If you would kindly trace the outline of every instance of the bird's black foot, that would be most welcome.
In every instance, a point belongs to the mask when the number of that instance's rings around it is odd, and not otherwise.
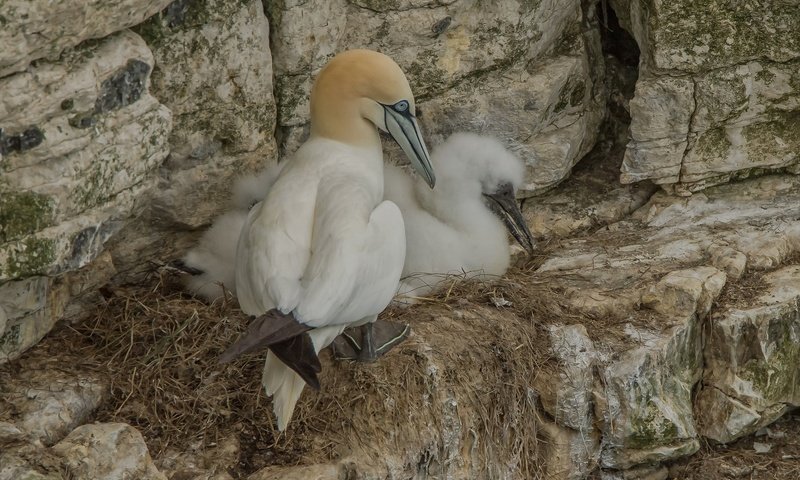
[[[354,360],[362,362],[372,362],[406,339],[411,331],[410,325],[391,323],[380,319],[373,323],[369,323],[360,327],[349,328],[334,340],[332,347],[334,357],[338,359]]]

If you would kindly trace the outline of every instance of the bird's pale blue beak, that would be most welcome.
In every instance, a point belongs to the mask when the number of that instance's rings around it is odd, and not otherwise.
[[[405,111],[398,111],[393,106],[387,105],[383,105],[385,113],[385,122],[387,131],[394,139],[408,157],[412,166],[425,180],[432,189],[435,185],[435,177],[426,146],[422,138],[416,118],[406,109]]]

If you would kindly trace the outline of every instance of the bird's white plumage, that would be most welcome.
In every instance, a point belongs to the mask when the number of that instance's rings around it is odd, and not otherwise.
[[[482,194],[507,181],[518,188],[524,177],[524,165],[498,141],[490,137],[457,132],[433,150],[432,161],[438,174],[438,185],[432,192],[421,179],[412,176],[400,167],[387,164],[384,169],[384,198],[393,202],[400,208],[404,220],[406,236],[406,256],[399,293],[408,297],[422,296],[434,289],[444,274],[502,275],[509,266],[510,252],[506,230],[501,221],[485,204]],[[235,220],[243,222],[246,215],[242,207],[219,218],[200,243],[186,258],[189,265],[209,273],[204,276],[204,286],[217,280],[233,291],[233,261],[226,265],[217,259],[234,257],[238,234],[225,236],[226,232],[238,232],[242,228],[234,225]],[[270,172],[274,165],[260,175],[236,184],[233,195],[240,200],[235,204],[247,206],[264,197],[271,188],[275,178]],[[218,286],[207,295],[208,289],[195,288],[193,282],[188,288],[211,300],[222,293]],[[218,228],[218,223],[229,227]]]
[[[394,295],[404,262],[405,252],[404,223],[399,209],[391,202],[383,201],[383,160],[380,148],[361,148],[322,138],[312,138],[299,149],[275,182],[264,200],[252,208],[241,232],[236,253],[235,284],[240,306],[245,313],[259,315],[275,307],[284,313],[292,312],[297,321],[316,328],[308,332],[317,351],[326,346],[346,327],[363,318],[373,318],[388,305]],[[274,395],[273,403],[280,430],[286,427],[304,384],[302,379],[270,353],[267,358],[262,380],[268,394]]]
[[[293,312],[298,321],[314,327],[344,323],[379,313],[390,300],[396,285],[391,285],[393,273],[398,278],[404,261],[405,241],[402,216],[398,208],[390,202],[382,202],[382,155],[380,150],[355,147],[331,140],[318,138],[307,141],[296,153],[264,199],[251,210],[240,237],[236,257],[236,290],[243,312],[256,315],[276,307],[284,313]],[[374,168],[364,168],[364,161],[370,162]],[[379,272],[372,268],[379,264]]]
[[[425,184],[418,178],[412,178],[397,167],[387,167],[385,174],[385,197],[397,203],[403,213],[406,228],[407,252],[399,294],[406,297],[421,296],[433,290],[442,279],[442,274],[503,275],[511,262],[507,231],[501,220],[487,207],[483,193],[495,191],[500,184],[511,183],[516,190],[524,178],[524,164],[494,138],[468,133],[455,133],[433,151],[431,161],[440,180],[434,190],[420,188]]]

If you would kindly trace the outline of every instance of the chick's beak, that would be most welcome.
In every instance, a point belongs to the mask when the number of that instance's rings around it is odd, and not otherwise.
[[[421,135],[419,127],[416,119],[410,112],[406,111],[401,113],[396,111],[390,106],[383,105],[385,116],[385,124],[388,132],[398,144],[407,156],[412,166],[424,179],[431,189],[435,187],[435,177],[427,149]]]
[[[494,213],[500,217],[508,230],[516,240],[526,251],[530,255],[534,254],[535,244],[531,233],[520,210],[514,194],[514,188],[509,184],[504,184],[494,194],[483,194],[488,200],[488,204]]]

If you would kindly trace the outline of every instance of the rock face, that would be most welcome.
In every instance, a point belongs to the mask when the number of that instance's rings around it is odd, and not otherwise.
[[[0,23],[13,22],[3,33],[33,39],[17,51],[3,51],[0,66],[26,65],[36,60],[27,70],[0,77],[0,297],[0,362],[12,359],[38,341],[76,304],[73,299],[89,295],[114,277],[121,279],[151,269],[149,258],[173,258],[191,238],[189,230],[200,227],[224,205],[222,201],[233,176],[275,160],[275,103],[272,96],[272,73],[268,23],[260,1],[243,2],[175,2],[132,32],[124,29],[165,8],[165,2],[126,2],[54,6],[49,2],[25,2],[11,5],[14,16],[0,16]],[[28,33],[33,28],[63,38],[57,42],[46,47],[33,45],[42,37]],[[102,22],[68,21],[75,15],[104,18]],[[68,19],[59,13],[61,7],[70,7]],[[101,40],[80,42],[98,35]]]
[[[551,341],[554,355],[561,360],[555,374],[542,377],[542,406],[559,427],[580,434],[585,427],[574,420],[585,416],[588,395],[592,398],[600,443],[599,466],[611,477],[691,454],[699,447],[699,435],[726,442],[752,432],[777,418],[797,402],[797,292],[795,286],[800,272],[795,265],[777,269],[800,249],[800,181],[791,177],[772,176],[728,186],[711,188],[686,200],[658,193],[626,221],[615,223],[587,239],[569,240],[537,270],[550,287],[562,292],[570,311],[593,321],[588,338],[577,342],[574,330],[564,330]],[[761,270],[775,270],[763,275],[763,290],[744,306],[731,305],[736,297],[728,292],[743,288]],[[560,478],[579,478],[588,466],[584,463]],[[593,384],[585,379],[587,364],[596,371]],[[566,441],[560,456],[577,458]],[[584,345],[576,352],[564,354],[564,345]],[[592,466],[591,447],[582,461]],[[743,274],[746,265],[754,274]],[[691,392],[699,388],[696,400]]]
[[[155,468],[141,434],[130,425],[115,423],[84,425],[74,430],[63,440],[53,447],[54,454],[64,458],[68,472],[75,478],[102,478],[110,480],[122,480],[132,478],[147,480],[166,480],[166,477]]]
[[[531,176],[521,192],[526,195],[546,190],[568,176],[573,165],[593,146],[604,113],[603,66],[593,8],[576,1],[478,3],[462,1],[339,2],[271,2],[269,8],[275,66],[278,124],[283,139],[282,150],[291,152],[308,133],[308,96],[314,75],[338,51],[351,48],[372,48],[388,54],[407,72],[420,109],[422,126],[430,142],[435,142],[460,129],[498,136],[530,166]]]
[[[340,381],[323,393],[352,409],[314,431],[335,447],[293,466],[268,465],[251,478],[373,478],[419,476],[517,478],[540,473],[551,478],[580,479],[599,469],[603,478],[665,478],[664,464],[698,450],[702,437],[724,443],[754,432],[800,404],[800,266],[800,181],[787,173],[800,173],[800,13],[792,2],[657,0],[563,0],[480,2],[465,0],[324,1],[4,0],[0,9],[0,306],[0,363],[15,361],[61,320],[96,302],[102,285],[141,279],[158,263],[177,257],[220,209],[234,175],[257,169],[294,149],[308,135],[308,94],[315,74],[339,50],[364,47],[388,53],[408,72],[428,142],[433,145],[458,129],[497,136],[528,164],[524,211],[535,234],[555,240],[522,280],[499,286],[493,295],[536,286],[513,303],[531,303],[530,310],[503,311],[474,302],[432,306],[414,327],[417,335],[394,360],[403,368],[375,367],[393,388],[352,393],[349,387],[376,371],[327,366]],[[1,382],[0,478],[162,478],[137,431],[126,424],[86,424],[106,395],[105,381],[88,374],[64,379],[43,374]],[[244,449],[234,437],[220,442],[213,459],[207,452],[170,452],[157,462],[172,477],[229,479]],[[638,72],[632,43],[609,47],[608,16],[631,33],[640,51]],[[602,142],[630,137],[620,165],[613,146],[595,145],[600,131]],[[370,442],[352,433],[373,428],[392,433]],[[402,387],[411,377],[422,394],[410,399]],[[541,365],[511,349],[548,354]],[[557,305],[546,314],[533,308],[541,298]],[[386,145],[389,159],[405,162],[395,146]],[[467,332],[449,351],[453,331]],[[535,435],[548,441],[539,451]]]
[[[796,172],[800,159],[797,154],[800,143],[796,126],[800,120],[800,14],[791,2],[779,2],[766,6],[751,2],[732,3],[721,0],[708,2],[645,0],[620,0],[612,2],[626,29],[632,32],[642,52],[640,78],[631,107],[631,139],[622,170],[622,182],[631,182],[649,179],[676,193],[686,193],[765,171],[786,169]]]
[[[106,385],[98,379],[90,376],[82,378],[70,378],[56,372],[29,371],[23,378],[3,378],[4,382],[0,390],[3,396],[2,404],[15,412],[15,421],[24,432],[26,438],[32,441],[50,445],[60,440],[76,427],[86,422],[104,398],[107,390]]]
[[[800,300],[800,266],[794,265],[766,274],[761,278],[757,296],[745,305],[737,305],[713,315],[708,330],[709,345],[706,355],[706,372],[703,389],[697,405],[702,434],[716,441],[726,443],[752,433],[775,420],[792,407],[800,406],[800,314],[798,308]]]
[[[140,23],[169,4],[171,0],[131,0],[95,1],[69,0],[56,3],[24,0],[8,0],[3,3],[0,37],[0,44],[5,45],[0,55],[0,77],[24,70],[33,61],[43,58],[57,58],[65,48],[72,47],[88,39],[98,39]]]
[[[167,139],[171,128],[171,113],[149,93],[149,78],[154,61],[151,53],[142,39],[132,32],[124,31],[107,38],[66,53],[60,61],[39,63],[28,71],[0,79],[2,129],[0,143],[2,150],[0,193],[0,303],[7,316],[7,325],[0,343],[0,357],[11,358],[40,339],[62,314],[69,297],[106,281],[108,271],[102,261],[93,264],[94,273],[81,282],[73,282],[78,271],[97,258],[106,242],[136,210],[136,200],[152,186],[151,177],[168,153]]]
[[[260,1],[233,2],[218,0],[201,2],[176,2],[163,12],[136,28],[153,51],[156,61],[152,84],[153,94],[163,102],[173,114],[174,126],[170,136],[170,156],[164,165],[157,191],[153,193],[152,208],[157,211],[157,222],[167,228],[197,228],[205,225],[210,217],[219,210],[222,197],[227,195],[230,180],[244,171],[262,168],[275,157],[275,102],[273,98],[272,60],[269,45],[269,26]]]

